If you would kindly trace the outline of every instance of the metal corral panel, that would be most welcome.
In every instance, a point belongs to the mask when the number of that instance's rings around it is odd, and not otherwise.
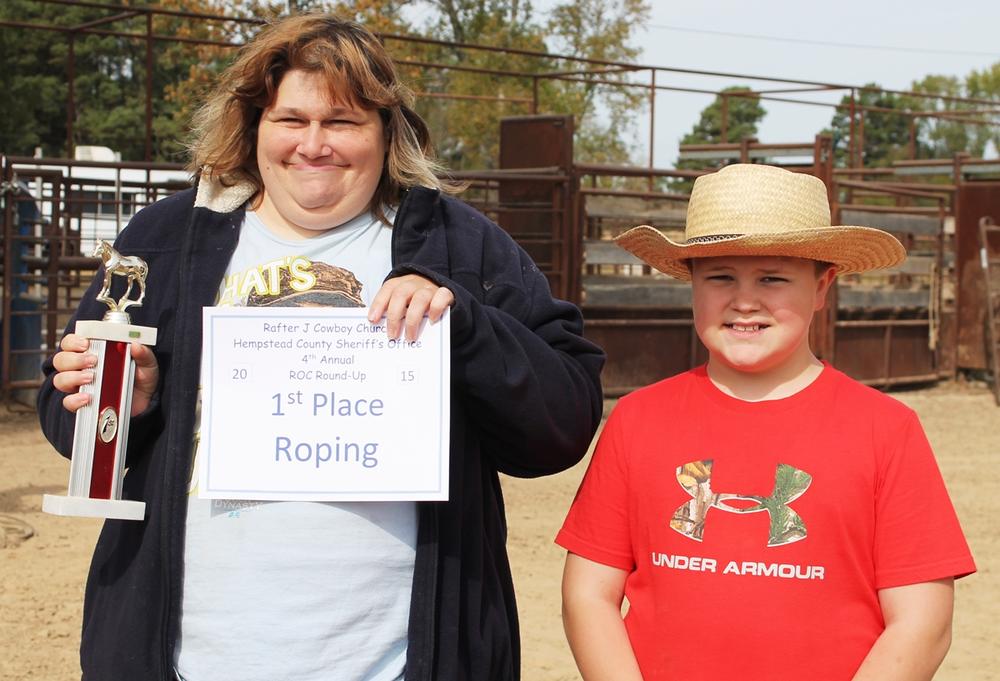
[[[986,341],[986,300],[985,285],[979,251],[979,220],[985,216],[990,216],[1000,224],[1000,182],[965,182],[959,185],[957,196],[956,238],[958,295],[958,324],[957,367],[962,368],[983,370],[987,368]]]
[[[938,378],[938,371],[934,363],[934,353],[929,352],[927,321],[918,319],[908,320],[881,320],[841,321],[836,323],[835,344],[835,366],[850,376],[865,383],[877,385],[890,385],[898,383],[911,383],[923,380],[930,381]]]
[[[909,165],[898,163],[894,164],[894,170],[897,175],[950,175],[953,167],[951,163],[946,164],[929,162],[924,164],[916,163]],[[979,175],[1000,173],[1000,162],[981,162],[977,163],[961,163],[961,174],[966,175]]]
[[[602,347],[609,357],[602,376],[602,384],[607,397],[617,397],[643,386],[677,374],[706,361],[708,355],[694,334],[691,319],[601,318],[602,311],[585,309],[585,336]]]
[[[841,210],[841,221],[843,225],[873,227],[894,233],[936,235],[942,229],[942,220],[936,216],[898,214],[900,213],[883,213],[855,210]]]
[[[575,277],[569,271],[570,263],[579,261],[578,246],[572,216],[572,200],[566,183],[519,179],[504,179],[499,182],[497,223],[514,237],[547,276],[554,294],[559,298],[575,300]],[[573,149],[573,116],[527,116],[501,119],[500,128],[500,168],[504,170],[519,169],[558,169],[566,173],[572,165]]]
[[[585,302],[588,306],[629,308],[638,307],[691,307],[691,288],[689,284],[676,282],[663,278],[655,278],[647,276],[623,276],[583,275]]]

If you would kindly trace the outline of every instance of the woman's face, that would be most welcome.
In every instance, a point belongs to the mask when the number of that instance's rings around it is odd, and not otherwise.
[[[265,224],[281,236],[292,238],[307,238],[345,223],[368,209],[382,172],[386,148],[382,121],[377,111],[363,109],[354,104],[332,102],[326,83],[321,75],[292,69],[286,73],[280,82],[274,102],[263,111],[257,134],[257,161],[264,187],[256,208]]]

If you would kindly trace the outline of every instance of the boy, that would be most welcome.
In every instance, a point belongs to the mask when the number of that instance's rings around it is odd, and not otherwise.
[[[569,550],[562,585],[566,633],[584,680],[767,679],[931,679],[949,647],[954,579],[976,570],[931,451],[914,412],[891,398],[855,382],[814,356],[808,346],[809,325],[837,274],[894,266],[906,257],[897,239],[879,229],[831,226],[826,187],[818,179],[767,166],[734,165],[696,180],[690,200],[684,243],[675,243],[645,225],[624,233],[617,242],[661,272],[692,281],[694,327],[709,352],[708,364],[621,398],[602,433],[592,462],[556,542]],[[630,608],[623,621],[620,608],[625,596]]]

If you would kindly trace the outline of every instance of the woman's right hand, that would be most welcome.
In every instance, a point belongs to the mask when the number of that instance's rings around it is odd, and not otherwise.
[[[71,333],[64,336],[60,344],[60,352],[53,357],[53,365],[57,372],[53,378],[53,386],[60,391],[68,394],[63,400],[63,406],[73,414],[92,400],[90,395],[79,392],[80,386],[91,383],[94,379],[94,369],[97,359],[96,355],[88,353],[89,341],[86,337]],[[158,384],[159,375],[158,364],[150,347],[137,343],[132,343],[130,347],[131,355],[135,363],[135,376],[130,416],[136,416],[147,409]]]

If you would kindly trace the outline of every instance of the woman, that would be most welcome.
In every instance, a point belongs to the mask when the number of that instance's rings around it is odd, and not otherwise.
[[[519,675],[519,640],[498,472],[527,477],[559,472],[580,460],[600,419],[602,352],[581,337],[583,320],[575,306],[551,298],[545,277],[505,233],[472,208],[444,194],[429,155],[429,137],[379,40],[357,24],[311,14],[274,23],[243,49],[198,117],[192,152],[198,184],[139,212],[116,242],[118,250],[149,262],[149,295],[132,322],[159,328],[158,344],[151,350],[132,346],[137,372],[123,497],[147,502],[145,522],[107,521],[97,546],[87,589],[81,657],[85,679],[320,679],[379,680],[516,679]],[[204,305],[367,304],[372,322],[385,317],[389,336],[415,338],[424,315],[435,321],[451,306],[450,501],[354,504],[284,502],[220,506],[193,493],[202,309]],[[88,398],[74,391],[92,378],[86,340],[68,333],[46,369],[38,406],[44,432],[62,454],[70,454],[74,413]],[[94,285],[70,323],[101,316]]]

